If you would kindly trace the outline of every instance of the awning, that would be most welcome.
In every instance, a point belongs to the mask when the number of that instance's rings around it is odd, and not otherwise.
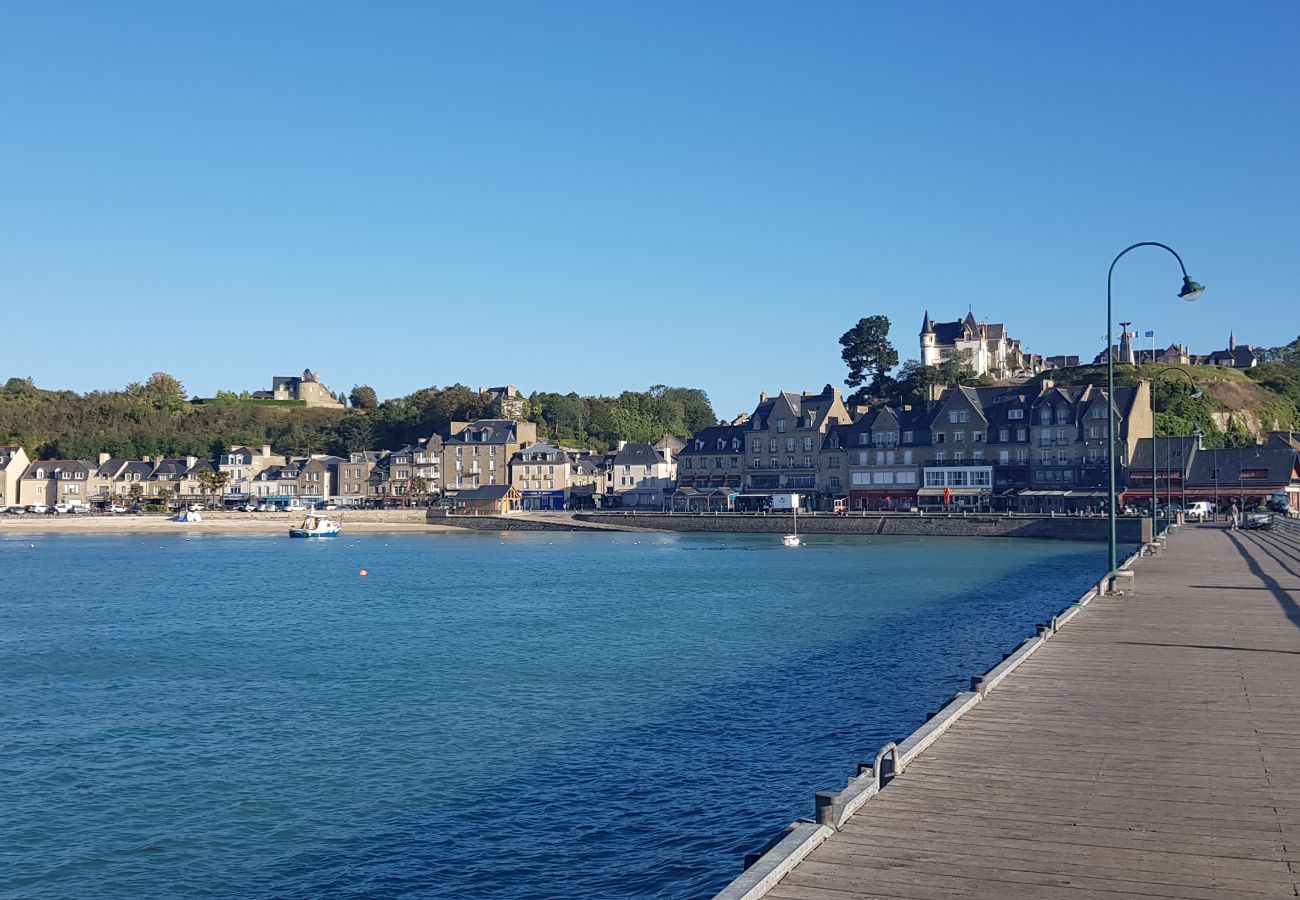
[[[949,491],[951,496],[977,496],[991,494],[991,488],[983,487],[956,487],[940,488],[928,487],[919,490],[917,495],[934,496],[944,496],[945,490]]]

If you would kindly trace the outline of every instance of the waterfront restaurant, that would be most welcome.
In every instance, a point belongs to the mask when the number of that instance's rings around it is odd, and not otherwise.
[[[987,510],[991,508],[993,485],[992,465],[984,466],[926,466],[923,471],[924,485],[918,492],[918,505],[925,509]]]

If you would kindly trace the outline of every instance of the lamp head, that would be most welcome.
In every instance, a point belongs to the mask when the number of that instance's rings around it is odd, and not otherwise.
[[[1200,298],[1205,292],[1205,287],[1199,283],[1191,279],[1190,276],[1185,276],[1183,286],[1178,295],[1182,299],[1188,301],[1194,301]]]

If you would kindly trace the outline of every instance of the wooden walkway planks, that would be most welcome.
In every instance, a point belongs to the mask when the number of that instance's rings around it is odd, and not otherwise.
[[[1191,527],[1172,537],[1164,555],[1137,563],[1137,596],[1098,598],[933,745],[768,893],[775,900],[982,898],[1056,900],[1095,898],[1248,898],[1300,896],[1300,549],[1282,536]]]

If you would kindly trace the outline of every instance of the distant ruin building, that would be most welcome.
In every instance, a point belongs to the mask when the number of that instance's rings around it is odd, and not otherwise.
[[[309,369],[305,369],[301,376],[273,376],[273,389],[269,391],[256,391],[251,395],[256,399],[264,399],[302,401],[310,406],[342,408],[344,406],[321,381],[318,374]]]

